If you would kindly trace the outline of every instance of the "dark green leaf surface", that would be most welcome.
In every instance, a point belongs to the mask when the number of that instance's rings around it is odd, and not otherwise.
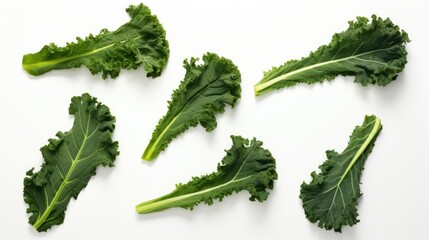
[[[196,65],[197,58],[191,58],[190,62],[184,60],[184,66],[186,70],[185,78],[180,84],[178,88],[173,92],[171,101],[168,102],[168,112],[159,122],[154,131],[149,144],[144,152],[142,158],[146,160],[154,160],[160,152],[166,148],[173,139],[190,127],[194,127],[199,123],[208,131],[215,129],[217,125],[215,114],[224,112],[225,103],[234,107],[237,100],[241,95],[241,76],[239,71],[235,65],[229,60],[212,53],[208,53],[203,56],[204,65]]]
[[[334,34],[331,41],[328,45],[323,45],[309,56],[298,60],[291,60],[279,67],[275,67],[271,70],[264,73],[263,79],[254,86],[255,94],[259,95],[267,92],[285,87],[293,86],[299,83],[304,83],[311,84],[334,79],[337,75],[350,76],[355,76],[355,82],[365,86],[369,84],[376,84],[380,86],[385,86],[397,78],[397,75],[403,70],[406,63],[406,53],[405,45],[410,41],[406,32],[402,31],[398,26],[393,24],[389,18],[384,20],[373,15],[371,21],[364,17],[357,17],[357,21],[349,21],[349,27],[346,31]]]
[[[112,166],[118,153],[118,142],[112,142],[112,133],[114,129],[115,117],[111,115],[108,107],[100,103],[88,94],[84,94],[80,97],[73,97],[69,109],[69,113],[75,116],[75,118],[72,129],[67,132],[57,132],[57,139],[49,139],[49,144],[41,148],[42,155],[45,160],[39,172],[34,173],[32,168],[28,173],[24,181],[24,199],[28,206],[27,212],[31,214],[28,221],[39,231],[45,231],[54,225],[60,224],[64,221],[65,213],[68,203],[72,197],[76,199],[81,190],[85,188],[92,175],[95,175],[97,166]]]
[[[269,151],[261,147],[263,143],[255,139],[251,141],[238,136],[231,136],[233,143],[231,149],[227,150],[226,155],[218,166],[216,172],[200,177],[193,177],[191,181],[185,184],[178,184],[173,192],[162,197],[142,203],[136,206],[137,213],[147,213],[154,212],[176,207],[191,209],[202,202],[211,205],[216,198],[221,201],[224,197],[243,190],[247,190],[251,195],[250,200],[265,201],[268,197],[269,193],[266,189],[273,189],[273,182],[277,179],[276,166],[275,160]]]
[[[300,197],[302,200],[305,213],[308,219],[313,223],[318,222],[318,226],[328,230],[333,229],[337,232],[341,232],[341,227],[345,225],[354,225],[359,221],[357,218],[357,200],[361,195],[359,186],[360,182],[361,173],[364,167],[364,163],[371,152],[374,146],[375,141],[382,128],[381,121],[375,116],[366,116],[362,126],[357,126],[350,137],[350,140],[345,150],[340,154],[332,150],[326,151],[327,159],[320,167],[321,173],[311,172],[312,181],[308,184],[304,182],[301,186],[301,192]]]
[[[152,15],[150,9],[146,6],[142,4],[135,6],[132,5],[126,9],[131,18],[129,22],[123,25],[113,32],[103,29],[98,36],[90,35],[84,39],[78,37],[76,43],[69,43],[64,47],[59,47],[54,44],[46,45],[37,53],[24,55],[22,63],[23,67],[28,73],[38,76],[55,69],[65,69],[76,68],[84,65],[89,69],[92,74],[102,73],[103,80],[109,76],[113,78],[118,76],[121,68],[128,69],[135,69],[142,64],[147,73],[147,77],[156,77],[160,75],[167,62],[169,55],[169,46],[165,35],[165,31],[155,15]]]

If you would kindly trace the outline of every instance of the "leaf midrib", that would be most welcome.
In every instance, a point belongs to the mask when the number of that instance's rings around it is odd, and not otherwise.
[[[26,69],[42,68],[47,66],[54,65],[79,58],[89,56],[108,49],[114,46],[115,46],[116,42],[113,43],[100,48],[95,48],[94,50],[87,52],[79,54],[52,60],[46,61],[40,61],[33,63],[27,64],[23,64],[23,67]],[[133,40],[138,40],[136,39],[142,38],[142,36],[138,36],[133,38]],[[120,44],[128,40],[128,39],[117,42]]]
[[[350,171],[353,166],[363,153],[374,138],[379,130],[381,126],[381,120],[377,117],[374,121],[374,125],[373,128],[369,134],[365,141],[356,153],[338,182],[331,190],[335,188],[335,192],[333,197],[332,202],[329,208],[329,212],[330,210],[334,204],[338,190],[342,191],[341,190],[340,187],[342,182]],[[366,125],[371,125],[373,122],[371,122]]]
[[[249,175],[249,176],[241,178],[237,180],[236,179],[242,168],[245,164],[251,155],[252,151],[250,152],[249,152],[245,159],[242,163],[240,167],[237,171],[233,178],[227,182],[218,186],[209,188],[199,191],[166,199],[147,204],[143,203],[136,206],[136,210],[140,213],[144,213],[151,210],[152,209],[156,209],[164,205],[167,205],[174,202],[193,197],[194,196],[205,194],[205,193],[219,189],[234,183],[240,182],[252,177],[254,175]]]
[[[333,64],[353,59],[364,60],[359,58],[359,57],[374,53],[376,52],[383,51],[384,51],[392,48],[396,46],[391,46],[391,47],[380,49],[375,50],[343,58],[341,58],[334,60],[327,61],[311,65],[286,73],[261,84],[256,84],[254,88],[256,93],[258,93],[263,90],[273,85],[290,77],[306,71],[307,71],[320,67],[331,64]],[[382,63],[378,62],[376,62],[380,64]]]

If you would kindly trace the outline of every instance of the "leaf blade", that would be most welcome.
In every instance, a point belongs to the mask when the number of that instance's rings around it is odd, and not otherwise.
[[[406,32],[401,30],[388,19],[384,20],[373,15],[370,24],[368,19],[364,17],[358,17],[355,22],[349,21],[349,27],[346,31],[334,34],[330,44],[321,46],[309,56],[298,60],[291,60],[279,67],[275,67],[271,70],[264,73],[264,77],[254,87],[255,95],[260,95],[280,88],[293,86],[299,83],[303,83],[312,84],[334,79],[337,75],[350,76],[355,76],[355,82],[365,86],[369,84],[376,84],[380,86],[385,86],[395,79],[405,66],[407,53],[404,46],[410,41]]]
[[[366,116],[362,125],[356,127],[352,134],[348,145],[341,154],[332,150],[326,151],[327,159],[320,167],[321,173],[311,172],[312,179],[310,183],[303,182],[301,186],[300,199],[302,199],[304,211],[308,220],[313,223],[318,222],[318,226],[327,230],[333,229],[337,232],[341,232],[341,227],[345,225],[353,225],[359,222],[357,210],[357,200],[361,195],[359,186],[361,174],[365,161],[372,150],[376,140],[382,128],[380,119],[373,115],[371,116]]]
[[[196,65],[197,59],[192,57],[189,62],[185,59],[184,64],[186,71],[184,80],[182,80],[178,88],[173,91],[172,98],[168,103],[168,112],[159,121],[152,135],[151,139],[142,156],[142,159],[151,161],[155,159],[161,151],[163,151],[173,139],[191,127],[201,124],[208,132],[213,130],[217,124],[215,115],[218,113],[223,113],[225,105],[235,106],[236,101],[241,97],[241,76],[237,67],[233,64],[231,60],[221,57],[213,53],[208,53],[203,56],[203,65]]]
[[[39,172],[34,173],[33,170],[28,171],[24,180],[24,200],[28,205],[27,212],[32,214],[29,218],[29,223],[34,226],[37,231],[46,231],[54,225],[60,224],[64,221],[65,213],[68,204],[71,198],[77,198],[78,194],[87,184],[91,176],[95,174],[96,167],[100,165],[107,166],[113,166],[114,161],[119,153],[117,149],[119,143],[111,141],[112,133],[114,129],[115,117],[111,115],[108,107],[100,103],[88,94],[84,94],[81,96],[72,98],[72,103],[70,104],[69,113],[76,116],[71,130],[65,133],[57,132],[57,139],[50,139],[48,144],[40,149],[45,160]]]
[[[136,211],[141,214],[144,214],[163,210],[175,207],[180,207],[193,210],[191,209],[202,202],[211,205],[214,199],[222,200],[226,196],[238,191],[247,190],[251,194],[250,201],[257,200],[261,202],[265,201],[269,194],[266,189],[273,189],[273,183],[277,178],[276,166],[275,161],[270,152],[262,147],[262,142],[255,139],[251,141],[238,136],[231,136],[233,143],[231,149],[227,150],[227,154],[219,165],[216,172],[200,177],[193,177],[191,181],[185,184],[178,184],[173,192],[161,197],[141,203],[136,206]]]
[[[102,29],[97,36],[90,35],[84,39],[78,37],[76,43],[69,43],[64,47],[59,47],[52,43],[43,47],[39,52],[31,54],[24,55],[22,65],[25,70],[32,75],[38,76],[55,69],[66,69],[79,67],[84,65],[89,69],[92,74],[102,73],[102,79],[109,77],[115,78],[119,75],[121,68],[130,69],[135,69],[142,64],[147,73],[147,77],[156,77],[160,75],[167,62],[169,55],[169,45],[165,35],[165,31],[155,15],[152,15],[150,9],[142,3],[136,6],[130,5],[125,11],[130,15],[131,20],[120,27],[115,32],[110,32],[106,29]]]

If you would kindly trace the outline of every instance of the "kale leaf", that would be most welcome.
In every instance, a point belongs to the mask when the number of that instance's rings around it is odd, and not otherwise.
[[[239,71],[235,65],[229,60],[212,53],[208,53],[203,56],[204,65],[196,65],[198,58],[191,58],[190,62],[184,60],[184,66],[186,70],[185,78],[180,84],[178,88],[173,92],[171,101],[168,102],[168,111],[166,115],[160,119],[154,131],[151,139],[146,149],[143,154],[142,158],[146,160],[154,160],[162,150],[164,150],[173,139],[185,131],[190,127],[194,127],[199,123],[208,131],[215,129],[217,125],[215,114],[224,112],[225,103],[234,108],[236,102],[241,95],[241,76]]]
[[[329,230],[333,229],[337,232],[341,232],[341,227],[345,225],[353,225],[360,221],[357,218],[358,214],[356,208],[357,204],[357,200],[361,195],[359,186],[360,182],[361,173],[364,167],[364,163],[374,147],[375,141],[379,134],[382,128],[381,121],[377,117],[373,116],[366,116],[362,125],[355,128],[351,136],[348,145],[342,153],[340,154],[332,150],[326,151],[327,159],[320,167],[321,173],[311,172],[312,181],[308,184],[304,182],[301,186],[301,190],[300,197],[303,201],[303,205],[306,216],[312,223],[318,222],[319,227]]]
[[[250,141],[239,136],[231,136],[233,143],[232,147],[226,151],[226,155],[218,166],[216,172],[200,177],[193,177],[191,181],[185,184],[178,184],[173,192],[162,197],[141,203],[136,206],[136,211],[141,214],[161,211],[170,208],[179,207],[192,210],[197,205],[202,202],[211,205],[214,199],[222,200],[226,196],[230,195],[234,192],[246,190],[250,193],[250,200],[262,202],[268,198],[269,193],[266,189],[273,189],[274,180],[277,180],[276,165],[275,160],[269,151],[261,147],[263,143],[255,139]]]
[[[260,95],[264,93],[285,87],[293,86],[299,83],[304,83],[311,84],[334,79],[337,75],[350,76],[355,76],[355,82],[366,86],[369,84],[376,84],[380,86],[385,86],[397,78],[397,76],[404,68],[407,61],[405,45],[410,41],[406,32],[400,30],[398,26],[393,24],[389,18],[384,20],[373,15],[371,21],[364,17],[357,17],[357,21],[349,21],[349,27],[346,31],[334,34],[330,43],[322,46],[308,56],[299,60],[290,60],[283,65],[272,69],[264,73],[263,79],[254,86],[255,95]]]
[[[24,180],[24,200],[28,205],[27,212],[32,214],[29,218],[29,223],[35,227],[38,231],[45,231],[54,225],[59,225],[64,221],[65,213],[69,202],[72,197],[76,199],[81,190],[85,187],[92,176],[96,174],[96,169],[99,165],[112,167],[115,159],[118,154],[118,143],[112,141],[112,133],[115,127],[115,117],[111,115],[110,111],[108,107],[98,102],[96,98],[92,97],[88,94],[84,94],[78,97],[73,97],[69,109],[69,113],[76,116],[71,130],[67,132],[58,132],[55,139],[49,139],[49,143],[40,149],[45,160],[41,167],[40,171],[34,173],[34,169],[29,170]]]
[[[135,69],[142,64],[147,73],[147,77],[156,77],[160,75],[167,62],[169,55],[169,45],[166,39],[165,31],[155,15],[152,15],[150,9],[142,3],[136,6],[130,5],[126,10],[132,19],[129,22],[123,25],[113,32],[103,28],[98,36],[90,35],[84,39],[78,37],[76,43],[69,43],[64,47],[59,47],[53,43],[46,45],[37,53],[24,55],[22,63],[24,69],[32,75],[38,76],[55,69],[65,69],[76,68],[84,65],[89,69],[92,74],[102,73],[102,78],[105,79],[109,76],[114,79],[119,75],[121,68],[130,69]]]

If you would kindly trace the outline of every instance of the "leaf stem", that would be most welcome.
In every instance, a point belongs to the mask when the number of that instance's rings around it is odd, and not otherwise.
[[[176,120],[180,114],[178,115],[176,115],[170,123],[166,126],[161,133],[152,144],[150,143],[147,147],[142,156],[142,159],[145,160],[150,161],[154,160],[157,156],[159,154],[154,154],[154,152],[162,138],[169,129],[173,124]]]
[[[380,119],[376,117],[373,128],[369,134],[368,137],[359,149],[355,155],[345,171],[345,172],[339,181],[338,186],[339,186],[344,179],[355,163],[359,158],[380,130],[381,125],[381,121]]]

